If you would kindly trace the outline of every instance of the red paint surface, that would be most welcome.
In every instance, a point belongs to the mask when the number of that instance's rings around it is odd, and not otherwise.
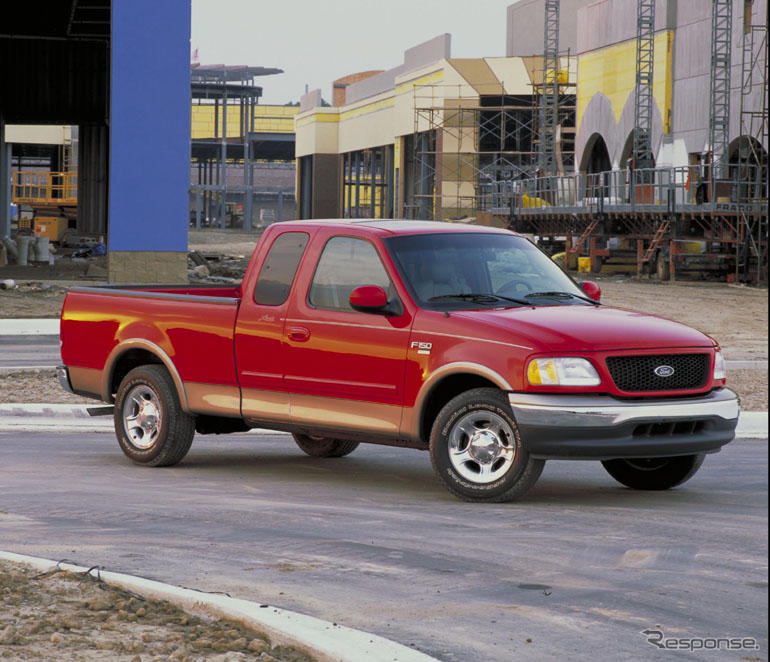
[[[380,239],[390,235],[433,232],[503,232],[497,229],[439,225],[432,229],[406,222],[377,227],[341,222],[302,221],[270,226],[252,256],[242,287],[202,289],[187,287],[142,290],[135,296],[120,296],[106,288],[102,293],[70,291],[64,303],[61,328],[62,356],[65,365],[102,369],[111,351],[122,342],[138,338],[154,343],[171,358],[184,381],[301,393],[411,407],[423,383],[437,370],[449,364],[474,364],[495,373],[515,390],[551,392],[601,392],[620,395],[609,376],[603,360],[610,355],[706,352],[713,362],[716,343],[703,333],[670,320],[606,306],[556,305],[442,312],[420,310],[410,298]],[[367,238],[377,248],[404,307],[401,316],[314,309],[307,302],[307,293],[322,246],[335,234]],[[252,294],[266,249],[278,233],[300,229],[309,233],[311,237],[299,267],[288,301],[279,307],[255,304]],[[592,362],[603,380],[597,388],[528,386],[524,372],[528,360],[536,356],[581,356]],[[234,299],[223,303],[195,300],[189,294]],[[430,353],[420,353],[413,343],[431,343]],[[725,384],[711,380],[698,394]],[[644,397],[659,396],[666,392],[644,392]],[[161,292],[172,297],[156,298],[150,292]]]

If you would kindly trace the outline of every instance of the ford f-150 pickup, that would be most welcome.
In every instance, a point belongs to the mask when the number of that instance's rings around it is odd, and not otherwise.
[[[229,287],[190,286],[74,287],[68,293],[62,311],[60,380],[66,389],[111,404],[118,442],[128,458],[141,465],[168,466],[182,461],[196,434],[235,432],[257,427],[290,432],[303,452],[315,457],[341,457],[365,441],[428,450],[438,479],[455,495],[469,501],[509,501],[522,495],[536,482],[547,459],[597,459],[618,482],[635,489],[662,490],[684,483],[699,469],[705,455],[717,451],[733,438],[739,415],[738,396],[725,386],[725,363],[718,344],[707,335],[674,321],[600,304],[600,289],[594,282],[577,283],[526,238],[501,229],[431,222],[390,220],[332,221],[287,222],[270,225],[258,243],[241,284]]]

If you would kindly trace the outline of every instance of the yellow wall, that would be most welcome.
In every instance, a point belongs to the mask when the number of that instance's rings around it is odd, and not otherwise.
[[[254,130],[258,132],[273,133],[294,133],[294,117],[299,111],[299,106],[256,105],[254,109],[255,123]],[[196,139],[214,138],[214,131],[215,105],[200,105],[194,104],[192,108],[191,125],[192,125],[191,138]],[[240,137],[240,110],[238,105],[228,105],[227,137]],[[221,123],[222,113],[220,108],[219,118]]]
[[[596,93],[601,93],[610,100],[616,123],[620,120],[626,101],[635,88],[636,68],[636,39],[624,42],[578,56],[577,115],[578,126],[590,101]],[[664,133],[670,133],[672,82],[672,63],[673,31],[662,31],[654,39],[653,63],[653,96],[663,122]]]

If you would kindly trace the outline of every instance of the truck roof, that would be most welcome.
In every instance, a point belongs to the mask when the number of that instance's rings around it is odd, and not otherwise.
[[[366,227],[377,231],[377,234],[388,235],[396,235],[438,233],[472,233],[484,232],[497,233],[512,233],[505,229],[471,224],[418,220],[384,219],[309,219],[297,221],[289,221],[282,223],[288,225],[297,224],[305,227],[317,225],[326,227],[333,226],[342,229],[346,227]]]

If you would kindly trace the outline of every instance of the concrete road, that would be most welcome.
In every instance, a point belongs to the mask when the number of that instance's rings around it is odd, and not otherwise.
[[[699,638],[754,637],[761,649],[711,653],[667,652],[682,659],[767,659],[767,469],[767,440],[737,441],[707,459],[699,473],[684,487],[661,493],[636,492],[620,487],[594,462],[550,462],[532,492],[520,503],[497,505],[468,504],[455,500],[435,481],[426,452],[365,445],[344,459],[317,460],[304,456],[287,436],[197,437],[186,460],[175,468],[149,469],[132,465],[124,458],[110,434],[0,434],[0,549],[90,565],[285,607],[388,637],[445,660],[650,659],[658,649],[646,639],[677,639],[678,647]]]
[[[24,369],[54,368],[61,363],[59,340],[58,336],[46,335],[0,335],[0,373]]]

